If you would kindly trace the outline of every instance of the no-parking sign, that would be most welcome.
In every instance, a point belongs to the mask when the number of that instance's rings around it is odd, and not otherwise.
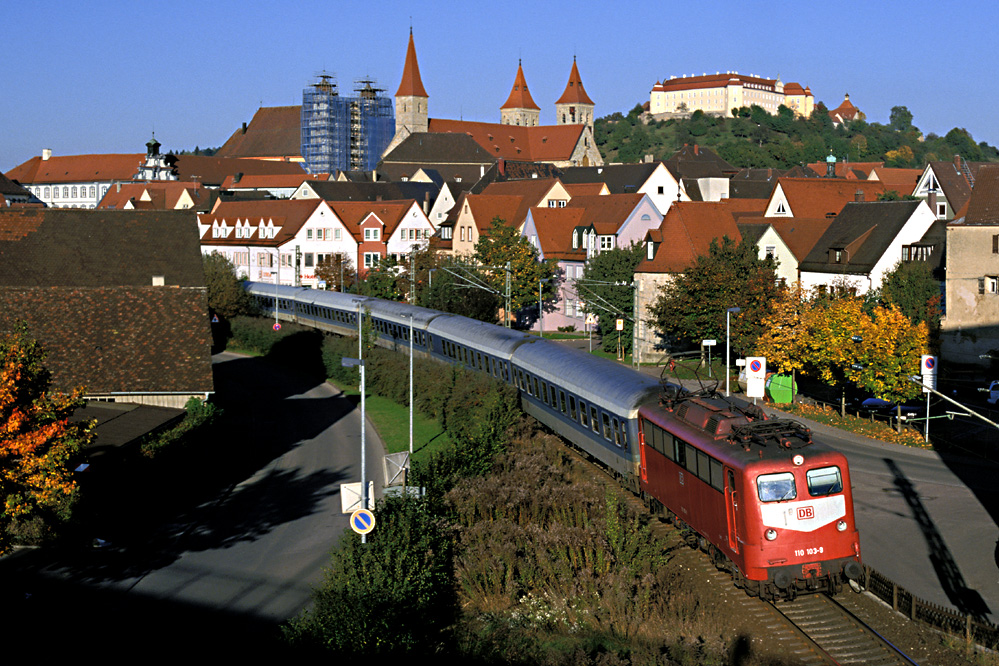
[[[765,393],[766,363],[765,357],[747,357],[746,361],[747,397],[758,398],[763,398]]]
[[[930,393],[929,389],[936,389],[937,369],[937,358],[932,355],[921,355],[921,377],[923,385],[923,393]]]

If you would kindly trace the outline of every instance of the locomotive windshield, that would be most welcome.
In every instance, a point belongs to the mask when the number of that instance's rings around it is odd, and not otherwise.
[[[824,496],[843,491],[842,477],[839,468],[834,466],[808,470],[806,474],[809,495],[814,496]]]
[[[758,492],[760,500],[764,502],[770,502],[790,500],[796,498],[796,490],[793,473],[788,472],[781,473],[761,475],[757,478]]]

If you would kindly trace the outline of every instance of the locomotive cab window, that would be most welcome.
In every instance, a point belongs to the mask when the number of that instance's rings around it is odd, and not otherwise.
[[[824,496],[843,491],[843,487],[841,474],[839,468],[835,466],[820,468],[807,471],[806,476],[808,491],[810,496]]]
[[[796,498],[796,490],[793,473],[788,472],[762,475],[757,478],[758,493],[760,500],[764,502],[771,502],[791,500]]]

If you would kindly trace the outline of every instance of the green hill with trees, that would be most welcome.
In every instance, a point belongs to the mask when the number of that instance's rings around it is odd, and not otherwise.
[[[606,162],[639,162],[649,153],[659,160],[666,159],[685,144],[697,144],[708,147],[733,165],[744,168],[785,168],[822,161],[831,153],[841,160],[856,162],[883,161],[888,167],[921,167],[930,161],[949,160],[956,154],[969,161],[999,161],[999,149],[984,142],[976,143],[967,130],[955,127],[942,137],[932,133],[925,135],[914,125],[912,113],[904,106],[893,106],[888,125],[859,120],[835,127],[821,101],[809,118],[796,118],[789,108],[781,106],[777,115],[771,115],[758,106],[740,108],[734,118],[711,116],[698,110],[688,117],[657,121],[650,119],[639,104],[626,115],[618,112],[595,121],[595,140]]]

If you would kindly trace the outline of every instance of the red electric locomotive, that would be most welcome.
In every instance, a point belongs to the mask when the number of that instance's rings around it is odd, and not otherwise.
[[[676,391],[658,404],[640,408],[640,487],[647,500],[676,522],[693,530],[719,567],[730,570],[736,582],[754,596],[793,599],[799,590],[839,591],[843,583],[861,577],[859,535],[855,525],[848,465],[845,456],[812,441],[810,430],[791,420],[770,419],[757,407],[739,408],[719,398]]]

